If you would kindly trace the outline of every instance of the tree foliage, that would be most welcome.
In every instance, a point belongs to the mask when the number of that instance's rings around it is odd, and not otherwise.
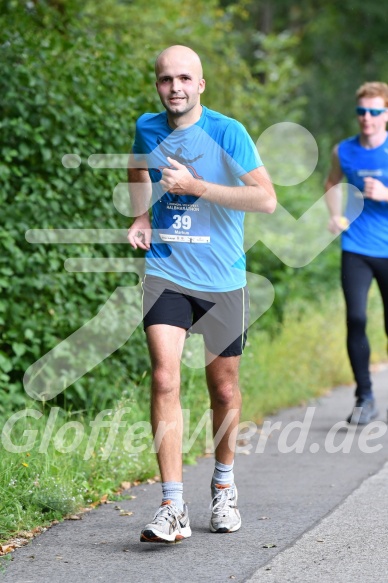
[[[279,0],[275,2],[268,0],[240,0],[243,10],[234,11],[234,26],[243,33],[245,41],[240,47],[240,52],[251,67],[261,43],[271,34],[277,36],[286,33],[294,40],[293,57],[303,75],[297,91],[306,99],[302,122],[313,134],[322,146],[320,170],[327,168],[329,146],[358,130],[353,113],[355,91],[363,82],[376,80],[387,81],[388,67],[386,56],[386,6],[378,0],[356,0],[341,2],[333,0]],[[233,5],[233,0],[222,0],[222,5],[227,8]]]

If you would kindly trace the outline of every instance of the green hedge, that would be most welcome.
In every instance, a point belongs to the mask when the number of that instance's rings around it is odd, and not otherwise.
[[[67,257],[126,257],[129,253],[128,245],[55,245],[29,244],[24,236],[28,229],[76,228],[127,229],[129,220],[116,212],[112,202],[112,192],[117,183],[126,181],[125,170],[94,170],[87,165],[88,156],[95,153],[125,153],[130,150],[135,120],[141,110],[155,108],[155,94],[144,90],[153,66],[151,60],[136,68],[127,56],[127,48],[107,38],[100,38],[69,29],[65,36],[54,29],[46,29],[27,14],[17,25],[4,28],[0,62],[1,106],[1,151],[0,174],[2,185],[0,196],[2,209],[0,238],[4,251],[0,260],[0,321],[2,336],[0,347],[0,387],[4,392],[0,405],[2,410],[19,405],[25,400],[21,382],[25,370],[37,359],[95,315],[117,286],[133,285],[137,281],[132,274],[98,273],[67,273],[62,265]],[[139,378],[148,365],[143,334],[138,333],[128,346],[80,380],[66,392],[67,402],[75,407],[87,407],[119,394],[126,385],[126,380]],[[79,154],[83,162],[78,168],[64,168],[61,157],[69,153]]]

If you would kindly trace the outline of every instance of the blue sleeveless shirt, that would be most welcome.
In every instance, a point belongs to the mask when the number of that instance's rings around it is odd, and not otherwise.
[[[374,257],[388,258],[388,202],[380,202],[365,198],[362,212],[342,235],[342,246],[343,250]],[[364,192],[364,177],[372,177],[378,180],[388,187],[388,135],[384,143],[376,148],[368,149],[361,146],[358,135],[342,141],[339,145],[338,152],[341,168],[349,184],[355,186],[359,191]],[[347,204],[345,215],[351,220],[357,206],[356,194],[353,189],[349,188]]]

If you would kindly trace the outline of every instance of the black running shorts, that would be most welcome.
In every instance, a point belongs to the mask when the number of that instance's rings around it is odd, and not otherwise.
[[[154,324],[165,324],[186,329],[189,334],[203,334],[206,348],[213,354],[226,357],[241,355],[246,342],[249,317],[249,295],[247,286],[236,290],[225,292],[205,292],[187,289],[172,282],[156,276],[146,275],[143,280],[143,319],[144,329]]]

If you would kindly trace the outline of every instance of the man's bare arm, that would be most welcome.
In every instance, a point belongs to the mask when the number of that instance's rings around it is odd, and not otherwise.
[[[244,175],[241,178],[245,186],[226,186],[195,179],[185,166],[170,158],[167,158],[172,168],[168,168],[163,171],[161,183],[164,190],[177,195],[186,195],[188,194],[200,197],[213,203],[238,210],[255,212],[272,213],[276,207],[276,195],[269,176],[264,167],[259,167]]]
[[[136,217],[128,232],[128,240],[134,249],[140,248],[147,251],[150,248],[151,236],[151,227],[149,213],[148,209],[152,194],[152,186],[148,171],[147,169],[128,168],[128,178],[131,206],[131,214]]]
[[[331,232],[337,234],[342,232],[347,225],[344,221],[344,217],[342,215],[342,190],[339,184],[342,180],[343,174],[340,164],[338,154],[338,144],[333,149],[332,153],[331,166],[328,177],[325,182],[325,200],[329,211],[330,217],[328,227]]]
[[[150,177],[147,169],[141,168],[128,168],[128,178],[131,207],[131,216],[138,217],[148,212],[150,202],[152,194],[152,186]]]

